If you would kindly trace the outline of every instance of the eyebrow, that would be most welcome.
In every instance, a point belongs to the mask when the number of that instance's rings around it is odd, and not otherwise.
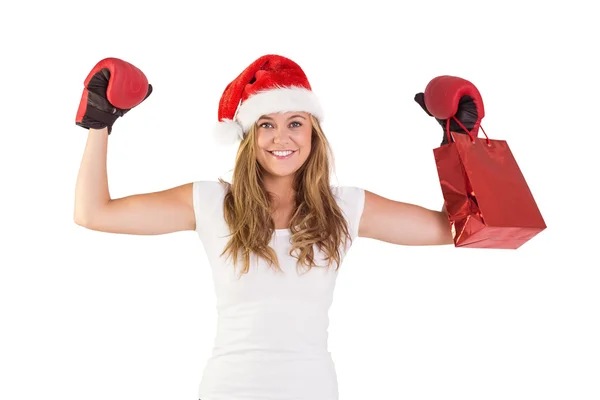
[[[306,120],[307,119],[303,116],[298,114],[296,114],[291,116],[287,119],[289,120],[293,118],[299,117]],[[265,115],[263,115],[257,120],[261,120],[265,119],[268,120],[272,120],[274,119]]]

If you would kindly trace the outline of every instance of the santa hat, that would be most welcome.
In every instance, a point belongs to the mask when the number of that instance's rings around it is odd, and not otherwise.
[[[259,58],[252,63],[234,80],[226,87],[220,100],[219,104],[217,125],[214,132],[216,141],[221,144],[232,144],[244,138],[244,136],[262,115],[278,112],[296,111],[309,113],[319,120],[323,120],[323,113],[319,100],[313,91],[305,74],[298,64],[287,58],[277,55],[266,55]]]

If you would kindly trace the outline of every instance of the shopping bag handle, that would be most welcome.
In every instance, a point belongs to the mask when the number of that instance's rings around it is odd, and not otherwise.
[[[475,142],[474,136],[472,134],[455,116],[452,116],[452,119],[467,133],[470,138],[472,143],[474,144]],[[448,141],[449,144],[450,142],[451,137],[450,132],[450,119],[446,119],[446,130]],[[489,146],[491,145],[490,140],[485,131],[481,125],[479,125],[479,126],[483,132],[486,137],[487,145]]]

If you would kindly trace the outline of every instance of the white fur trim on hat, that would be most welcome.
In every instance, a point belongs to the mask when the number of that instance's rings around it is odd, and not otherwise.
[[[225,118],[222,122],[217,122],[213,132],[215,141],[219,145],[226,146],[230,146],[238,141],[243,139],[243,134],[242,127],[236,122]]]
[[[243,102],[237,111],[236,120],[241,126],[244,132],[248,132],[252,125],[263,115],[279,112],[289,112],[294,111],[310,113],[320,121],[323,119],[323,111],[318,98],[312,91],[302,87],[281,87],[259,92],[253,95]]]

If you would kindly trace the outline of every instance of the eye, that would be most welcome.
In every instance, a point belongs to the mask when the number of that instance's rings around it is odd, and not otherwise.
[[[272,125],[270,123],[266,122],[262,123],[259,126],[259,128],[265,128],[272,127]]]
[[[296,128],[297,128],[302,126],[302,123],[298,121],[293,121],[290,125],[291,127]]]

